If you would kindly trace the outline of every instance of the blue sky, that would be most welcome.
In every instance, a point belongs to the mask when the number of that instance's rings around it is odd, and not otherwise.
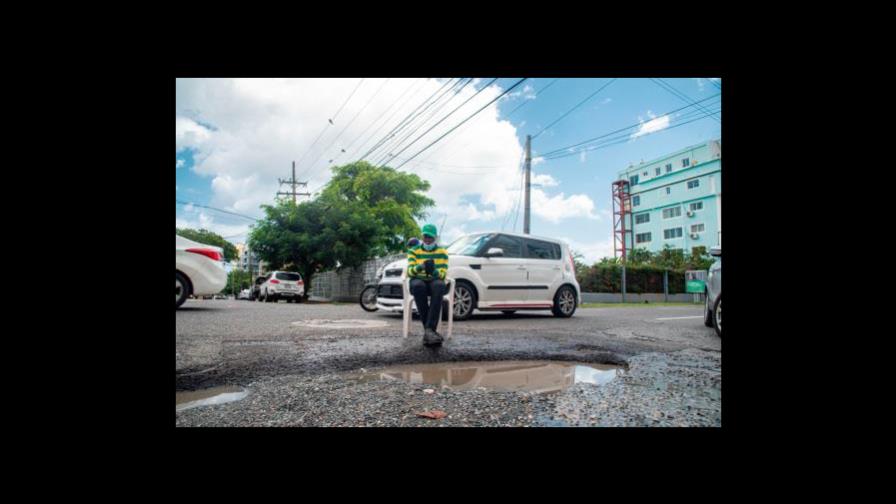
[[[177,91],[176,199],[260,217],[256,204],[273,199],[277,177],[289,178],[291,162],[307,154],[297,172],[308,170],[310,190],[327,181],[327,159],[354,140],[361,145],[377,125],[402,91],[414,92],[411,80],[367,82],[343,78],[328,82],[228,82],[179,79]],[[612,254],[611,183],[621,169],[708,140],[721,138],[721,124],[708,117],[677,127],[662,129],[617,145],[558,159],[538,161],[538,155],[641,122],[662,127],[662,115],[688,104],[649,79],[619,79],[532,141],[533,182],[547,182],[534,188],[543,207],[532,209],[531,234],[565,238],[589,260]],[[612,79],[559,79],[542,92],[534,94],[555,78],[531,78],[486,111],[404,166],[401,170],[417,172],[432,182],[438,207],[431,209],[431,220],[440,225],[447,213],[444,242],[461,233],[511,228],[519,178],[516,164],[527,134],[533,135]],[[237,242],[243,241],[249,220],[213,211],[176,205],[176,224],[207,227]],[[721,92],[706,78],[666,78],[662,79],[692,100],[708,98]],[[432,132],[438,135],[519,79],[502,78]],[[332,116],[354,88],[357,92],[346,104],[334,128],[327,129],[325,117]],[[398,157],[406,158],[431,141],[427,136]],[[439,118],[462,102],[463,94],[434,117]],[[405,113],[400,111],[371,141],[372,143]],[[470,94],[492,79],[483,79],[462,91]],[[316,89],[322,104],[302,101]],[[519,209],[515,230],[522,230],[523,211]],[[324,134],[314,149],[308,149],[323,127]],[[525,105],[508,118],[509,113],[526,101]]]

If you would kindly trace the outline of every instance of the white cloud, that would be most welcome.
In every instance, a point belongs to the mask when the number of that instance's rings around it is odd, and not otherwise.
[[[532,174],[530,178],[531,184],[537,184],[546,187],[556,186],[560,183],[549,174]]]
[[[386,79],[366,79],[334,121],[334,126],[326,125],[358,83],[358,79],[176,79],[176,148],[193,148],[193,172],[210,178],[212,195],[208,205],[261,218],[260,204],[271,204],[280,186],[277,178],[289,178],[294,159],[298,178],[309,183],[302,192],[314,192],[331,178],[329,158],[337,165],[352,161],[351,154],[361,154],[445,82],[436,80],[391,79],[372,100]],[[523,152],[514,124],[499,117],[497,102],[430,149],[402,167],[401,171],[416,173],[433,185],[427,196],[435,200],[437,213],[447,212],[450,218],[487,221],[503,218],[518,200],[520,182],[519,161]],[[398,156],[405,160],[503,91],[494,86],[484,90],[445,121]],[[542,200],[553,208],[558,203],[564,212],[544,211],[553,218],[591,215],[593,204],[586,195],[562,195]],[[474,95],[473,86],[466,86],[444,111]],[[442,165],[495,168],[444,171]],[[214,214],[219,221],[241,223],[238,217]],[[533,214],[539,215],[538,204],[533,191]],[[382,121],[391,115],[387,124],[372,136]],[[324,133],[312,149],[308,149],[323,128]],[[543,158],[534,158],[532,165],[543,163]],[[415,88],[401,97],[412,84]],[[395,102],[401,106],[389,110]],[[336,136],[348,125],[337,141]],[[377,152],[371,161],[380,159]]]
[[[531,160],[531,165],[534,166],[541,164],[545,162],[545,160],[543,157],[539,156],[534,158]]]
[[[612,236],[609,240],[590,242],[583,242],[565,237],[563,239],[568,243],[573,251],[580,253],[585,257],[581,261],[588,265],[590,265],[604,257],[613,257],[614,253]]]
[[[699,90],[701,93],[704,89],[705,84],[704,83],[704,79],[700,78],[694,78],[694,79],[696,82]]]
[[[583,163],[586,161],[586,152],[584,151],[583,150],[580,154],[580,162]]]
[[[612,100],[612,98],[607,97],[602,100],[601,104],[606,104],[611,102]]]
[[[198,147],[211,138],[211,134],[210,130],[190,119],[182,116],[176,116],[176,151],[180,151],[185,148],[194,147]]]
[[[185,160],[183,159],[176,159],[176,168],[180,168],[184,166],[185,164]]]
[[[176,217],[176,227],[181,228],[202,229],[206,229],[228,239],[232,242],[244,242],[250,227],[250,223],[242,224],[224,224],[216,221],[214,217],[201,210],[196,218],[186,218]]]
[[[658,117],[649,110],[646,112],[651,119],[646,122],[639,115],[640,126],[638,130],[630,138],[635,138],[661,130],[669,127],[669,123],[670,119],[668,115]]]
[[[565,197],[563,192],[553,196],[549,196],[542,190],[534,187],[531,191],[531,207],[532,213],[552,223],[558,223],[563,219],[583,217],[598,220],[599,216],[594,213],[594,202],[585,194],[576,194]]]

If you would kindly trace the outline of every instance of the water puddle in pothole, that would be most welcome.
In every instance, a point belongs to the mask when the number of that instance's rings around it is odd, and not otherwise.
[[[221,386],[202,390],[176,392],[176,411],[180,411],[196,407],[222,404],[243,399],[248,395],[248,391],[240,387],[232,386]]]
[[[428,363],[394,366],[378,371],[363,371],[347,374],[348,379],[363,382],[382,380],[395,380],[410,383],[457,390],[470,389],[482,387],[490,390],[511,391],[528,391],[534,393],[557,392],[568,388],[577,383],[590,383],[596,385],[602,385],[608,383],[625,370],[622,366],[603,364],[550,361],[507,361],[479,362],[452,362]]]

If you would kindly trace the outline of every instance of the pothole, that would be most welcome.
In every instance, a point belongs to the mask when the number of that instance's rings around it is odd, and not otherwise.
[[[503,391],[527,391],[535,393],[542,393],[562,391],[578,383],[590,383],[596,385],[607,384],[626,369],[621,366],[605,364],[547,361],[475,361],[473,362],[452,362],[428,363],[394,366],[379,371],[371,372],[362,369],[361,373],[350,373],[346,377],[351,380],[366,382],[381,380],[392,380],[455,390],[481,388]]]
[[[222,386],[212,388],[194,391],[176,392],[176,411],[180,411],[197,407],[222,404],[243,399],[248,395],[248,391],[240,387],[230,386]]]
[[[292,323],[293,326],[321,329],[353,329],[376,328],[387,327],[389,323],[383,320],[355,319],[340,319],[336,320],[324,319],[311,319],[293,322]]]

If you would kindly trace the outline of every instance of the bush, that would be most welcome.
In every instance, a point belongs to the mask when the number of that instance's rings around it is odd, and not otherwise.
[[[622,292],[622,265],[604,263],[586,267],[577,268],[577,279],[583,292],[618,293]],[[646,293],[663,293],[663,275],[666,269],[658,266],[644,265],[627,265],[626,270],[626,292],[635,294]],[[669,294],[685,293],[685,270],[670,270],[668,274]]]

